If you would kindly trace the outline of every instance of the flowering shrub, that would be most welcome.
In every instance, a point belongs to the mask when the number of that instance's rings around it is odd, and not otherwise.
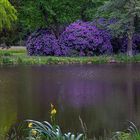
[[[83,56],[90,56],[104,54],[108,54],[112,52],[112,46],[110,40],[110,36],[106,31],[99,29],[95,26],[88,22],[76,21],[78,22],[73,23],[66,28],[66,29],[61,35],[59,39],[59,43],[62,53],[62,55],[67,56],[78,56],[76,55]]]
[[[50,30],[44,29],[40,29],[31,34],[27,41],[27,46],[28,54],[31,55],[36,55],[45,56],[49,55],[54,56],[52,55],[59,56],[90,56],[103,54],[120,53],[125,53],[127,50],[127,44],[128,40],[127,37],[122,36],[118,37],[114,36],[114,32],[113,29],[109,28],[109,26],[116,23],[116,19],[108,20],[103,18],[99,18],[101,19],[96,20],[91,23],[92,22],[86,22],[78,21],[71,24],[70,24],[60,36],[58,40],[57,40],[55,36]],[[140,34],[135,33],[133,37],[133,54],[136,54],[140,52]]]
[[[51,55],[58,55],[56,56],[60,55],[60,50],[57,39],[56,38],[54,34],[50,31],[46,29],[40,29],[36,31],[30,35],[26,43],[27,49],[29,55],[38,55],[42,56],[46,55],[44,56]]]

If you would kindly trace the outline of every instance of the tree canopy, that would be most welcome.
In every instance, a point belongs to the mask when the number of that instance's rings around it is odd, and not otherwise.
[[[1,0],[0,3],[0,30],[5,27],[6,28],[10,28],[11,27],[11,23],[17,19],[16,12],[15,8],[14,8],[8,0]]]
[[[42,27],[46,27],[46,26],[51,28],[58,34],[60,26],[60,25],[69,23],[75,21],[75,20],[80,18],[80,7],[78,2],[74,0],[68,1],[70,0],[46,0],[39,0],[41,1],[36,0],[32,1],[33,0],[24,0],[22,3],[20,14],[19,16],[21,24],[28,30],[30,31],[30,29],[34,30],[37,28]]]
[[[132,54],[132,46],[134,46],[133,38],[135,33],[140,32],[140,25],[139,23],[140,19],[139,15],[140,15],[140,0],[8,0],[1,0],[0,5],[0,28],[5,27],[9,28],[12,22],[16,20],[16,13],[18,17],[17,21],[14,25],[10,33],[6,32],[1,32],[0,36],[4,36],[5,42],[11,41],[8,43],[11,44],[17,42],[20,40],[26,40],[28,35],[38,29],[47,28],[54,32],[58,40],[60,35],[64,30],[66,26],[78,20],[85,21],[97,21],[103,17],[116,20],[113,24],[110,24],[109,28],[111,28],[111,35],[118,38],[123,37],[127,38],[125,42],[127,42],[127,54],[131,56]],[[14,8],[17,8],[18,13]],[[100,23],[98,26],[100,29]],[[17,34],[14,34],[16,30]],[[126,48],[125,51],[126,53]]]
[[[20,2],[21,7],[19,11],[19,20],[24,29],[26,29],[26,31],[33,31],[37,28],[44,27],[48,27],[54,30],[54,31],[57,37],[58,36],[61,29],[61,27],[80,19],[81,20],[92,20],[95,14],[95,12],[97,9],[105,0],[95,0],[97,1],[89,0],[46,0],[39,0],[41,1],[35,0],[24,0]],[[15,1],[17,0],[13,0]]]
[[[117,32],[115,33],[120,35],[122,34],[126,34],[128,38],[127,50],[127,54],[130,56],[132,56],[132,48],[133,40],[132,42],[133,35],[136,29],[135,19],[136,21],[140,16],[140,1],[138,0],[109,0],[101,7],[99,11],[103,13],[104,15],[105,13],[109,16],[108,17],[117,19],[117,22],[111,27]]]

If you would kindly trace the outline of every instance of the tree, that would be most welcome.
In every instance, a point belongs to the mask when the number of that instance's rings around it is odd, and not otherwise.
[[[19,11],[19,21],[23,27],[27,32],[31,32],[38,28],[47,27],[52,28],[58,38],[60,32],[61,32],[63,26],[65,26],[77,20],[82,20],[86,21],[91,20],[93,19],[93,15],[95,15],[95,12],[97,9],[105,0],[95,0],[97,1],[89,0],[22,0],[20,3],[21,7]],[[15,5],[17,0],[13,0],[14,1]]]
[[[126,34],[128,39],[127,46],[127,54],[128,56],[132,56],[133,55],[132,51],[133,41],[133,37],[135,30],[135,19],[138,18],[139,18],[140,12],[140,1],[138,0],[110,0],[104,4],[99,10],[100,11],[102,11],[104,13],[108,13],[108,16],[111,18],[116,18],[117,20],[117,21],[114,25],[116,26],[112,26],[119,35],[122,34]]]
[[[25,29],[30,32],[33,31],[38,28],[47,27],[53,29],[57,37],[59,36],[59,33],[61,29],[61,25],[67,24],[76,20],[80,18],[80,5],[82,0],[77,1],[77,0],[39,0],[23,0],[22,3],[19,17],[20,22],[24,29]]]
[[[93,20],[95,16],[94,16],[99,6],[102,5],[105,0],[9,0],[13,6],[17,9],[18,13],[17,12],[18,18],[17,23],[13,26],[12,30],[13,36],[10,29],[10,37],[8,32],[5,33],[7,33],[9,37],[8,38],[5,34],[6,42],[10,40],[10,44],[16,44],[14,43],[19,41],[17,40],[25,40],[30,33],[39,28],[47,28],[45,27],[52,29],[57,37],[58,37],[60,33],[64,30],[67,25],[77,20],[81,20],[86,21]],[[17,33],[15,36],[15,32]]]
[[[96,17],[96,13],[99,7],[103,5],[105,1],[108,1],[106,0],[87,0],[82,3],[81,12],[81,19],[84,21],[91,21],[95,19]]]
[[[2,28],[7,27],[5,28],[10,28],[11,27],[11,23],[17,19],[16,12],[15,8],[14,8],[8,0],[1,0],[0,3],[0,30],[2,30]]]

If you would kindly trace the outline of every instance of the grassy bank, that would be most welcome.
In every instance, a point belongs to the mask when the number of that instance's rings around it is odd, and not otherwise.
[[[10,65],[8,64],[16,65],[21,64],[32,65],[36,64],[40,65],[51,64],[94,64],[111,63],[128,63],[133,62],[135,63],[140,62],[140,54],[138,55],[132,56],[134,57],[129,57],[125,55],[120,54],[116,55],[109,56],[105,55],[101,56],[87,57],[61,57],[49,56],[45,57],[35,56],[28,56],[25,48],[13,48],[6,50],[0,49],[0,65]]]

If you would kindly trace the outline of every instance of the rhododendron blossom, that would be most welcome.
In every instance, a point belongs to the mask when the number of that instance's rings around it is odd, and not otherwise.
[[[98,28],[94,25],[92,23],[88,22],[76,21],[78,22],[73,23],[66,28],[66,29],[61,35],[59,39],[59,43],[62,53],[62,55],[67,56],[90,56],[104,54],[108,54],[112,53],[112,46],[110,40],[110,34],[107,32]]]
[[[29,56],[30,55],[37,55],[44,56],[51,55],[55,55],[57,56],[61,54],[59,44],[58,46],[58,42],[54,34],[50,31],[46,29],[40,29],[36,31],[30,35],[28,39],[26,44]]]

